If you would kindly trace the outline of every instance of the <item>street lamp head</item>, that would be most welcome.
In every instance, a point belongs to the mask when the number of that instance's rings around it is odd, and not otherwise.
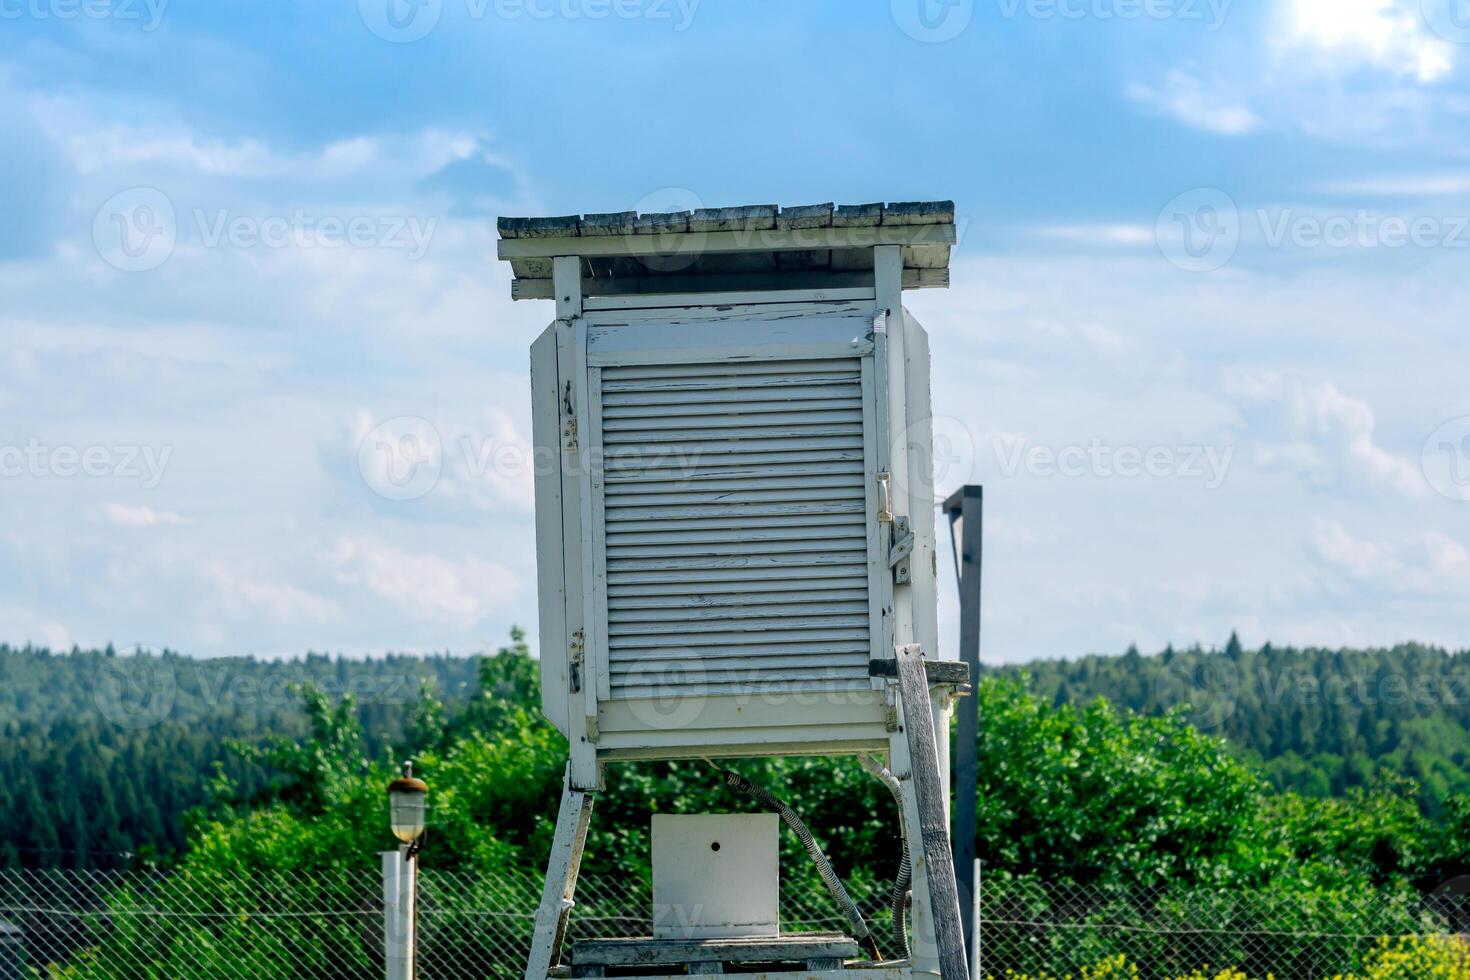
[[[401,777],[392,781],[388,787],[390,807],[390,821],[392,832],[402,843],[411,845],[423,835],[426,825],[426,798],[428,787],[422,780],[413,777],[411,763],[404,762]]]

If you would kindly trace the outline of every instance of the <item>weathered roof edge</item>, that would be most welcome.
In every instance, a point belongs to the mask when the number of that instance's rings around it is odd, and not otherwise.
[[[955,216],[954,201],[921,201],[884,204],[835,205],[830,203],[784,207],[773,205],[752,205],[724,208],[703,208],[690,211],[641,214],[632,211],[544,217],[497,217],[497,228],[502,239],[591,237],[686,232],[746,231],[953,224]]]

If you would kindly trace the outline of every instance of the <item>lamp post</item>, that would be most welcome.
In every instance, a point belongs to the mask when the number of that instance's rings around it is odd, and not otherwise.
[[[414,980],[416,969],[416,920],[417,864],[414,859],[422,845],[426,828],[426,800],[428,789],[427,784],[412,775],[412,763],[404,762],[401,776],[388,785],[390,826],[392,833],[400,842],[399,850],[382,853],[385,927],[385,959],[387,980]]]
[[[412,762],[404,762],[402,768],[402,775],[389,784],[388,791],[390,806],[390,823],[393,834],[407,849],[406,857],[410,859],[416,855],[421,846],[426,827],[426,798],[428,790],[427,784],[412,775]]]

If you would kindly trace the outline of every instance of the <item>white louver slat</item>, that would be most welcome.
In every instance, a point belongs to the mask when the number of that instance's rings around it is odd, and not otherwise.
[[[648,697],[678,692],[716,693],[865,687],[871,647],[863,380],[860,357],[604,367],[600,371],[600,435],[604,461],[601,515],[605,541],[607,669],[612,698]]]

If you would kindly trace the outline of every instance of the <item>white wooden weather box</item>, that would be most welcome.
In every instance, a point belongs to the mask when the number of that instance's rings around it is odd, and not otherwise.
[[[500,220],[499,256],[514,268],[513,297],[554,299],[557,315],[531,348],[540,643],[544,712],[571,742],[568,780],[543,908],[569,903],[581,842],[604,763],[620,760],[890,752],[901,763],[893,685],[871,674],[871,661],[894,659],[896,647],[916,644],[932,658],[937,650],[929,337],[902,305],[902,290],[946,285],[955,228],[952,202],[728,208],[653,215],[626,213]],[[540,980],[549,961],[537,948],[526,976]],[[926,914],[915,883],[915,929]]]

